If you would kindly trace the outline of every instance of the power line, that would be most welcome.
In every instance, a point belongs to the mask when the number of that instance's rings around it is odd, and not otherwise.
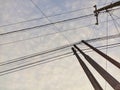
[[[120,34],[120,32],[118,28],[117,27],[116,22],[115,24],[115,19],[113,17],[110,12],[108,12],[111,17],[113,21],[113,23],[118,33]]]
[[[56,56],[49,58],[38,61],[24,65],[17,67],[7,70],[0,72],[0,76],[1,76],[11,73],[22,70],[26,69],[37,66],[43,64],[45,64],[51,62],[56,61],[60,59],[67,58],[65,57],[73,56],[68,53],[68,56],[67,54],[63,56],[63,55]],[[56,58],[57,58],[57,59],[56,60]],[[51,59],[53,60],[50,60]],[[27,66],[27,67],[26,68],[26,66]],[[2,74],[1,75],[1,73],[2,73]]]
[[[28,19],[30,20],[25,20],[13,23],[2,25],[0,25],[0,29],[2,27],[5,27],[18,24],[24,23],[37,20],[44,19],[46,17],[37,17],[39,18]],[[47,17],[52,17],[59,16],[65,14],[67,14],[79,11],[92,8],[94,7],[85,7],[87,8],[82,8],[78,9],[65,12],[57,14],[51,15],[47,15]],[[116,10],[120,9],[120,8],[117,8],[113,9],[110,10]]]
[[[76,28],[68,29],[58,32],[48,33],[49,34],[40,35],[33,37],[20,40],[13,41],[5,43],[0,44],[0,46],[3,45],[7,45],[8,44],[20,42],[29,40],[37,38],[44,37],[56,34],[70,31],[76,30],[81,28],[88,27],[93,25],[95,24],[89,24],[89,25],[77,27]]]
[[[45,51],[32,54],[18,58],[16,59],[18,60],[22,58],[22,59],[26,59],[37,56],[45,54],[52,52],[58,51],[59,50],[64,49],[68,47],[72,47],[70,46],[81,44],[81,41],[80,41],[73,43],[69,44],[59,47]],[[108,37],[104,36],[105,37],[93,38],[95,39],[86,40],[86,42],[94,42],[102,40],[106,40],[106,38],[111,39],[120,37],[120,34],[115,34],[117,35],[112,35]],[[8,60],[11,62],[12,61],[16,61],[14,60]]]
[[[30,0],[35,7],[41,12],[50,23],[52,23],[52,22],[46,15],[42,10],[41,8],[38,7],[40,6],[36,6],[38,5],[34,3],[33,0]],[[61,35],[64,37],[62,38],[66,38],[64,39],[69,43],[71,42],[68,40],[66,36],[61,33]],[[58,30],[58,34],[60,32],[59,28],[54,24],[53,23],[54,27]]]
[[[48,53],[53,52],[64,49],[68,47],[70,47],[74,45],[74,44],[79,45],[77,44],[81,44],[81,41],[80,41],[73,43],[59,47],[45,51],[32,54],[18,58],[16,59],[19,60],[24,59],[22,60],[34,57],[41,55],[47,54]],[[85,40],[88,42],[94,42],[102,40],[106,40],[106,38],[111,39],[120,37],[120,34],[115,34],[117,35],[112,35],[108,37],[104,36],[106,37],[94,38],[96,39]],[[9,62],[13,62],[17,60],[15,59],[11,60],[7,61]],[[2,64],[3,64],[3,63],[2,62]]]
[[[17,40],[13,41],[0,44],[0,46],[14,43],[25,41],[37,38],[44,37],[51,35],[58,34],[56,33],[61,33],[69,31],[77,30],[81,28],[88,27],[94,25],[94,22],[93,24],[85,25],[87,26],[82,26],[70,29],[62,30],[64,31],[50,33],[48,34],[40,35],[33,37],[20,40]],[[102,21],[104,22],[99,22],[101,23],[105,23],[106,21]],[[107,21],[112,21],[113,20],[109,20]],[[118,19],[120,19],[119,17]]]
[[[13,31],[2,33],[0,35],[2,36],[3,35],[7,35],[13,33],[24,31],[30,30],[33,29],[47,26],[60,23],[65,22],[71,21],[74,20],[79,20],[77,19],[88,17],[94,15],[92,14],[88,14],[90,15],[86,15],[73,18],[63,20],[54,22],[52,23],[45,24],[43,25],[39,25],[35,26],[22,29],[19,29],[15,31]]]
[[[25,60],[26,59],[32,58],[38,56],[43,55],[48,53],[42,53],[40,54],[36,54],[38,55],[32,54],[34,55],[28,55],[24,57],[17,58],[17,59],[8,60],[4,62],[1,62],[0,65],[1,66],[13,63]],[[97,48],[106,49],[104,47],[108,46],[109,49],[111,46],[119,45],[120,43],[113,43],[115,44],[104,45],[96,47]],[[87,51],[91,49],[89,48],[85,49],[81,49],[84,51]],[[69,53],[72,53],[70,52],[66,53],[65,54],[65,55]],[[47,52],[50,53],[52,52]],[[79,44],[78,43],[78,45],[79,45]]]
[[[20,29],[13,31],[2,33],[0,35],[2,36],[3,35],[7,35],[13,33],[24,31],[30,30],[33,29],[47,26],[60,23],[66,22],[79,19],[81,18],[90,17],[88,16],[93,16],[95,14],[89,14],[87,15],[81,16],[73,18],[62,20],[51,23],[41,25],[37,25],[35,26],[22,29]],[[105,12],[100,12],[103,13]]]
[[[118,18],[120,17],[112,13],[112,15],[113,15]]]
[[[71,54],[72,52],[65,53],[60,55],[58,55],[53,57],[50,57],[51,58],[43,59],[39,61],[33,62],[33,63],[29,63],[29,64],[22,65],[14,68],[11,68],[11,69],[4,70],[0,72],[0,76],[6,75],[6,74],[9,74],[14,72],[17,72],[17,71],[24,70],[24,69],[31,68],[31,67],[35,67],[35,66],[41,65],[41,64],[46,64],[46,63],[53,62],[53,61],[56,61],[63,58],[66,58],[66,57],[72,56],[73,54]],[[117,46],[117,43],[116,44],[113,44],[113,45],[116,45],[116,46],[110,47],[110,48],[116,47]],[[100,46],[97,48],[104,47],[104,46]],[[112,46],[112,44],[111,45]],[[58,58],[56,59],[56,58]],[[120,44],[120,43],[119,43]],[[106,45],[105,45],[106,46]],[[120,45],[119,46],[120,46]],[[51,60],[52,59],[52,60]]]
[[[106,26],[106,34],[107,38],[109,36],[108,33],[108,13],[106,19],[107,19]],[[108,38],[106,40],[106,56],[108,53]],[[106,90],[107,82],[105,80],[105,90]],[[106,61],[106,68],[105,66],[107,72],[107,59]]]
[[[46,17],[39,17],[37,18],[31,19],[17,22],[4,25],[1,25],[0,28],[3,27],[5,27],[18,24],[24,23],[37,20],[44,19]],[[91,7],[85,7],[87,8],[82,8],[75,10],[73,10],[61,13],[52,15],[47,15],[47,17],[53,17],[62,15],[76,12],[83,10],[93,8]]]
[[[117,22],[117,19],[116,22],[118,25],[118,27],[120,27],[120,23]],[[112,13],[113,16],[118,17],[117,15],[113,14]]]

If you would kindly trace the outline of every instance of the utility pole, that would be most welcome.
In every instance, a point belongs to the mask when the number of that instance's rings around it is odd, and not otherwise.
[[[84,57],[94,68],[108,83],[116,90],[120,90],[120,83],[112,76],[98,64],[89,56],[86,54],[75,45],[74,46]]]
[[[82,60],[78,54],[77,53],[75,49],[73,47],[72,50],[74,54],[77,58],[79,62],[87,76],[93,86],[95,90],[103,90],[101,86],[99,84],[95,78],[86,65]]]
[[[104,10],[106,10],[110,9],[114,7],[120,6],[120,1],[116,1],[118,2],[112,3],[109,5],[103,7],[95,10],[94,13],[98,12],[98,13]]]
[[[106,59],[113,64],[120,69],[120,63],[115,60],[109,56],[105,54],[96,48],[89,44],[83,40],[82,41],[83,43],[95,51]]]
[[[120,6],[120,1],[116,1],[118,2],[112,3],[111,4],[98,9],[97,8],[96,4],[94,7],[95,9],[94,13],[96,17],[96,25],[98,25],[98,16],[100,12],[105,10],[106,12],[110,11],[108,10],[114,7]]]

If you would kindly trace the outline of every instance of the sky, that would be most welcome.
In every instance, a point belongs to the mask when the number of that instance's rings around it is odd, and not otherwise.
[[[83,18],[62,23],[59,23],[43,27],[32,29],[22,32],[18,32],[0,36],[0,62],[12,60],[17,58],[36,53],[41,52],[59,47],[83,40],[86,40],[99,37],[106,36],[108,31],[108,35],[119,34],[120,19],[116,20],[117,23],[114,26],[114,22],[111,21],[107,22],[102,21],[112,20],[108,13],[102,13],[99,17],[99,25],[95,25],[96,20],[94,15],[89,17]],[[119,1],[117,0],[33,0],[33,2],[30,0],[0,0],[1,5],[0,6],[0,34],[3,33],[22,29],[38,25],[42,25],[58,21],[76,17],[92,14],[94,10],[93,6],[97,4],[98,8],[99,8],[112,2]],[[82,68],[79,64],[75,56],[71,55],[72,56],[67,57],[51,62],[45,64],[41,64],[37,66],[27,69],[8,74],[6,75],[0,76],[0,90],[58,90],[94,90],[90,82],[84,72]],[[120,70],[116,67],[107,61],[102,57],[96,53],[92,51],[93,52],[85,52],[89,55],[99,64],[113,76],[120,82]],[[63,50],[58,51],[45,55],[38,56],[26,60],[21,62],[15,63],[5,66],[0,66],[0,72],[18,66],[23,65],[44,59],[48,58],[52,56],[59,55],[67,52],[71,52],[71,47]],[[80,55],[81,57],[94,75],[104,90],[113,90],[111,86],[106,83],[105,81],[84,58]],[[120,62],[120,47],[111,48],[102,50],[102,51],[110,56]],[[120,42],[120,38],[115,38],[117,39],[113,39],[106,41],[106,40],[95,42],[91,42],[90,44],[95,46],[106,45],[106,43],[111,44]],[[114,18],[115,19],[120,16],[120,10],[116,10],[111,12]],[[73,11],[76,10],[76,12],[68,13],[52,17],[44,18],[44,17],[71,11]],[[16,22],[21,22],[27,20],[35,19],[36,18],[43,18],[37,20],[16,24]],[[83,44],[78,46],[82,49],[88,48]],[[64,31],[68,29],[70,31]],[[116,26],[118,29],[117,31]]]

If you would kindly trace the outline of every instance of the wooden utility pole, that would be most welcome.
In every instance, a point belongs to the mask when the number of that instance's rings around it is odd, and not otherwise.
[[[98,64],[89,56],[86,54],[80,49],[75,45],[74,46],[84,57],[94,68],[104,79],[108,82],[111,86],[112,87],[116,90],[120,90],[120,83],[112,76],[104,69]]]
[[[115,60],[109,56],[105,54],[96,48],[89,44],[83,40],[82,41],[83,43],[95,51],[100,55],[106,59],[113,64],[120,69],[120,63]]]
[[[82,60],[74,48],[72,48],[72,50],[74,54],[77,58],[79,62],[87,76],[93,86],[95,90],[104,90],[102,88],[97,81],[91,72],[86,65]]]

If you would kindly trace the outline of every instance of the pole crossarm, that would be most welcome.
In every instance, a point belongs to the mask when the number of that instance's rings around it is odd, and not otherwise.
[[[99,13],[100,11],[107,10],[114,7],[120,6],[120,1],[116,1],[118,2],[112,3],[111,4],[98,9],[95,9],[94,13]]]
[[[98,16],[101,11],[103,11],[108,12],[109,10],[110,9],[114,7],[120,6],[120,1],[116,1],[118,2],[112,3],[111,4],[98,9],[97,8],[96,4],[95,6],[94,4],[95,11],[94,9],[94,14],[96,18],[96,25],[98,25]]]

